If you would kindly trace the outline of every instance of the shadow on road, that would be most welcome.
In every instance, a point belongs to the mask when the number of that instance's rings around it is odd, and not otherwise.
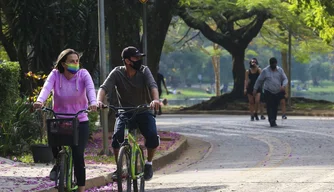
[[[218,185],[216,186],[195,186],[193,187],[189,186],[179,187],[165,188],[145,189],[146,192],[212,192],[220,189],[224,189],[228,186],[224,185]]]

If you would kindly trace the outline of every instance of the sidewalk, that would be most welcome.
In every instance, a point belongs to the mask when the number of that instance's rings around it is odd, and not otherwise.
[[[243,110],[186,110],[170,111],[166,110],[165,109],[164,114],[213,114],[232,115],[249,115],[249,111]],[[329,117],[334,117],[334,110],[303,110],[305,111],[299,110],[291,111],[287,110],[286,115],[289,116],[310,116]],[[279,110],[278,115],[281,115],[281,111],[280,112]]]
[[[54,182],[49,180],[48,176],[51,169],[53,165],[39,164],[27,164],[16,162],[0,157],[0,170],[1,174],[0,179],[0,192],[45,192],[58,191],[53,188],[54,186]],[[104,164],[86,164],[86,175],[87,179],[86,184],[86,189],[102,186],[112,182],[111,177],[111,173],[116,170],[116,165],[112,164]],[[178,158],[178,157],[187,147],[187,138],[181,135],[181,138],[176,142],[166,151],[161,151],[161,153],[157,154],[153,162],[155,171],[161,168],[165,165]],[[168,139],[167,137],[162,139]]]

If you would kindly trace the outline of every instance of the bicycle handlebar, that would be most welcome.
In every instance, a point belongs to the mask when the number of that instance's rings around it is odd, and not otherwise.
[[[116,112],[119,110],[127,110],[129,111],[143,109],[149,109],[150,107],[150,105],[146,104],[141,104],[143,105],[139,105],[136,107],[117,107],[113,105],[103,105],[102,109],[103,108],[109,108]]]
[[[117,107],[113,105],[103,105],[102,108],[109,108],[113,110],[116,114],[116,117],[120,117],[119,115],[122,113],[126,113],[133,112],[132,116],[130,118],[124,117],[121,118],[126,119],[130,121],[131,120],[137,115],[139,111],[143,109],[143,110],[147,110],[150,109],[150,105],[146,104],[141,104],[143,105],[139,105],[136,107]],[[120,110],[124,110],[122,112],[118,111]]]
[[[44,111],[48,111],[52,112],[55,117],[58,115],[69,116],[73,116],[77,117],[78,115],[82,113],[87,113],[91,111],[87,109],[81,110],[76,113],[71,113],[73,114],[69,113],[56,113],[53,109],[45,107],[43,107],[40,109]]]

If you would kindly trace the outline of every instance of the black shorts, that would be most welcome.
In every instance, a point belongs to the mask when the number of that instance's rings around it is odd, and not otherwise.
[[[253,95],[253,88],[247,88],[247,94],[249,95]],[[262,91],[262,87],[260,90],[260,87],[257,91],[257,93],[261,93]]]
[[[265,96],[264,92],[261,92],[260,98],[260,102],[264,103],[265,101]]]
[[[286,93],[287,92],[283,91],[279,93],[278,92],[279,100],[286,99],[288,98],[285,97]]]

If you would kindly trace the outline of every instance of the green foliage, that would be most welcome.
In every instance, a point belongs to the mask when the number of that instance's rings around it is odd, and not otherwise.
[[[0,64],[0,102],[0,126],[2,126],[8,119],[11,115],[11,108],[14,104],[19,96],[19,89],[20,71],[20,67],[18,63],[19,62],[12,62],[6,61]]]
[[[6,51],[3,47],[4,46],[0,46],[0,60],[4,61],[8,61],[9,59],[8,55]]]
[[[332,42],[332,41],[334,37],[334,6],[333,1],[306,0],[289,0],[289,1],[292,5],[289,10],[301,16],[305,22],[307,26],[311,27],[314,31],[318,32],[319,36],[320,37],[328,43]]]
[[[96,47],[98,46],[97,7],[96,0],[72,0],[68,1],[58,0],[31,0],[27,1],[15,0],[10,0],[3,3],[6,8],[2,10],[3,20],[4,25],[3,30],[6,30],[6,39],[7,46],[12,47],[15,52],[10,55],[17,55],[25,72],[29,70],[37,71],[38,70],[47,73],[51,70],[51,65],[56,59],[61,50],[68,48],[72,48],[83,53],[80,61],[87,70],[92,72],[96,69],[98,56]]]
[[[1,125],[0,134],[1,132],[0,149],[0,153],[2,156],[13,155],[21,154],[29,151],[30,144],[37,140],[40,136],[41,125],[38,120],[38,115],[36,112],[32,112],[32,105],[26,102],[27,98],[18,98],[16,102],[11,106],[10,111],[7,115],[8,115],[7,120]]]
[[[19,156],[19,161],[21,161],[23,163],[33,163],[34,162],[32,154],[28,153],[26,154],[25,154],[20,157]]]
[[[89,121],[90,137],[96,132],[97,132],[98,128],[96,125],[96,123],[99,119],[99,113],[97,112],[89,112],[88,115]]]

